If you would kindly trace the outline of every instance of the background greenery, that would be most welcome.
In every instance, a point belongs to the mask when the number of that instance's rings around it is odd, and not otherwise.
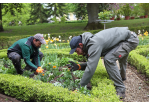
[[[24,26],[13,26],[15,27],[9,26],[4,26],[5,30],[4,32],[0,32],[0,36],[12,36],[29,35],[33,35],[37,33],[47,34],[54,33],[63,33],[70,32],[83,31],[83,29],[85,26],[87,22],[85,21],[86,22],[82,22],[72,21],[74,22],[59,24],[60,23],[55,24],[49,23],[40,24]],[[106,24],[106,28],[119,27],[129,27],[129,28],[133,27],[148,26],[149,24],[149,18],[145,18],[143,19],[138,19],[128,20],[124,20],[116,21],[116,20],[110,23],[108,23]]]

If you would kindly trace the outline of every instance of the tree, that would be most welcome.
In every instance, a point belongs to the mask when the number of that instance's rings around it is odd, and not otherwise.
[[[84,29],[87,30],[103,29],[103,25],[97,21],[98,19],[98,13],[100,12],[99,9],[99,4],[101,7],[102,3],[97,4],[99,3],[87,3],[87,7],[88,19],[88,23]]]
[[[4,26],[13,25],[19,25],[18,22],[19,24],[19,20],[22,24],[20,25],[26,25],[27,21],[28,20],[30,15],[29,12],[31,10],[30,5],[32,3],[22,3],[22,5],[21,12],[19,12],[15,9],[14,8],[14,13],[12,14],[14,14],[13,16],[9,10],[6,14],[5,11],[4,7],[2,10],[3,25],[4,28]],[[16,22],[14,24],[10,24],[10,22],[14,22],[12,21]]]
[[[0,3],[0,19],[2,23],[2,8],[3,9],[4,8],[5,9],[5,13],[9,12],[12,14],[10,15],[15,15],[14,12],[15,10],[19,12],[21,12],[22,4],[23,3]],[[1,22],[0,27],[0,32],[4,31],[3,26]]]
[[[4,31],[2,24],[2,3],[0,3],[0,32]]]
[[[30,18],[27,20],[28,24],[34,24],[36,22],[42,23],[47,22],[48,15],[47,12],[42,3],[32,3],[31,6]]]
[[[85,18],[87,14],[87,9],[86,8],[87,4],[85,3],[67,3],[68,13],[72,12],[73,13],[76,15],[77,20],[80,19],[82,20],[85,19]]]
[[[48,3],[47,6],[44,6],[47,8],[49,17],[51,16],[56,17],[63,17],[64,13],[65,15],[67,10],[65,8],[65,3]]]

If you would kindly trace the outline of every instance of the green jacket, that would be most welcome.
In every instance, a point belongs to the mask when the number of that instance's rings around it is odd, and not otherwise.
[[[18,53],[21,57],[23,60],[24,58],[25,63],[29,65],[31,68],[31,69],[35,71],[37,68],[37,67],[41,66],[40,62],[39,53],[39,48],[36,48],[33,43],[33,39],[34,39],[33,37],[29,37],[27,38],[21,39],[16,42],[10,47],[8,49],[8,53],[10,52],[14,52]],[[35,66],[30,60],[31,56],[35,62]]]

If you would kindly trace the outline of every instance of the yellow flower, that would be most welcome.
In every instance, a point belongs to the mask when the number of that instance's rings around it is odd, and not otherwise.
[[[44,76],[44,74],[41,75]]]
[[[53,68],[56,68],[56,66],[53,66]]]
[[[48,48],[48,45],[45,47]]]
[[[148,32],[147,31],[143,34],[146,36],[148,36]]]
[[[69,40],[66,41],[69,43]]]
[[[45,40],[46,42],[46,44],[48,44],[49,40]]]
[[[143,36],[142,39],[143,41]]]
[[[56,41],[59,41],[59,38],[56,38]]]
[[[50,40],[51,43],[55,41],[54,40]]]
[[[61,40],[64,42],[65,42],[65,40]]]
[[[49,64],[51,64],[50,62]]]
[[[68,71],[70,71],[69,69]]]

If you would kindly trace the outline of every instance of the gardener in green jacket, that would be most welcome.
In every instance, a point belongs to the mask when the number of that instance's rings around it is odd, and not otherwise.
[[[46,43],[44,38],[43,35],[38,33],[39,34],[37,34],[32,37],[32,36],[27,38],[21,39],[16,42],[10,47],[8,48],[7,55],[10,60],[12,60],[12,62],[18,74],[23,74],[23,70],[21,68],[21,59],[25,59],[24,60],[26,64],[26,65],[25,69],[27,70],[31,69],[32,71],[36,71],[38,73],[44,71],[39,67],[41,66],[40,62],[43,56],[43,53],[39,51],[39,49],[41,45],[41,44],[45,44]],[[32,61],[29,60],[32,59]]]
[[[126,80],[126,64],[129,53],[131,51],[136,48],[139,42],[139,40],[136,34],[127,29],[129,28],[127,27],[114,27],[116,28],[112,28],[101,31],[93,35],[89,32],[86,32],[81,35],[73,37],[71,41],[70,40],[70,45],[71,49],[70,54],[72,54],[75,52],[79,55],[83,55],[87,57],[87,62],[79,65],[71,61],[68,61],[74,66],[70,69],[74,71],[77,70],[85,70],[85,71],[81,80],[79,86],[84,86],[88,84],[92,77],[95,71],[99,60],[101,56],[104,56],[104,64],[110,79],[114,81],[114,84],[116,89],[117,95],[121,98],[125,98],[125,87],[123,81]],[[116,62],[118,59],[120,66],[120,71],[119,69]]]

